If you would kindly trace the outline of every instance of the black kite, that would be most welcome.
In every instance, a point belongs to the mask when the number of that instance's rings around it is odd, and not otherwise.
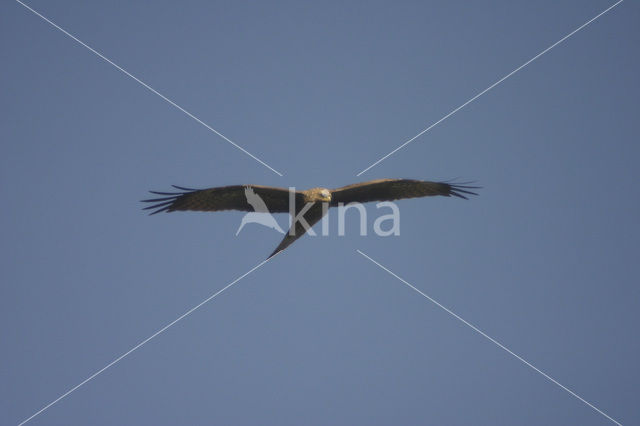
[[[457,197],[467,199],[466,195],[478,195],[470,190],[478,187],[459,184],[402,179],[379,179],[334,189],[314,188],[304,191],[296,191],[290,195],[296,202],[291,211],[295,212],[295,217],[302,217],[309,227],[297,219],[282,241],[269,257],[283,250],[300,237],[326,214],[328,207],[355,202],[363,203],[375,201],[391,201],[401,199],[440,195]],[[227,210],[254,211],[245,194],[245,189],[250,188],[262,199],[271,213],[290,213],[289,202],[290,193],[289,189],[254,185],[237,185],[198,190],[176,186],[173,186],[180,191],[174,193],[150,191],[151,193],[165,196],[161,198],[141,200],[153,204],[143,209],[152,209],[151,215],[158,213],[188,210],[197,211],[216,211]]]

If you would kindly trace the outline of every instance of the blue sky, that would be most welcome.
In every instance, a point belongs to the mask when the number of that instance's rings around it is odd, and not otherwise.
[[[235,237],[243,213],[178,213],[146,217],[139,202],[150,189],[165,190],[172,184],[195,187],[241,184],[332,188],[363,180],[387,177],[476,180],[484,188],[470,201],[442,197],[402,201],[400,237],[359,236],[355,214],[347,224],[347,236],[307,237],[41,414],[28,424],[235,424],[239,425],[354,424],[597,424],[613,423],[355,252],[361,250],[624,425],[639,423],[638,259],[640,203],[638,130],[640,6],[627,0],[359,178],[357,173],[614,3],[605,1],[387,2],[127,2],[122,4],[36,0],[26,3],[282,173],[279,177],[16,2],[3,2],[0,15],[1,74],[0,231],[0,341],[0,424],[17,424],[261,262],[282,238],[271,229],[249,224]]]

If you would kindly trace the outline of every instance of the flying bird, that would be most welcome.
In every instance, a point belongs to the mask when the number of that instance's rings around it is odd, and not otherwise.
[[[181,192],[150,192],[164,197],[142,200],[142,202],[152,203],[143,210],[152,210],[150,216],[161,212],[186,211],[220,211],[225,210],[254,211],[255,199],[249,197],[249,193],[260,198],[270,213],[291,213],[294,219],[290,229],[281,242],[271,254],[269,258],[286,248],[303,235],[327,213],[329,207],[356,202],[363,203],[377,201],[388,201],[429,196],[453,196],[467,200],[466,195],[478,195],[472,189],[479,189],[466,183],[455,184],[444,182],[436,182],[405,179],[380,179],[350,185],[335,189],[314,188],[303,191],[290,191],[289,189],[256,185],[239,185],[199,189],[188,188],[172,185]],[[290,197],[293,203],[290,209]]]

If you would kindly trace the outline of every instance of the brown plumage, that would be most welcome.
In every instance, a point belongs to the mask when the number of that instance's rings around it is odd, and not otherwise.
[[[324,188],[314,188],[304,191],[295,191],[292,195],[288,189],[255,185],[240,185],[210,188],[201,190],[174,186],[179,192],[163,192],[149,191],[154,194],[164,195],[160,198],[141,200],[152,204],[143,210],[154,210],[149,214],[187,210],[202,211],[216,211],[229,210],[254,211],[245,194],[245,188],[251,188],[264,202],[271,213],[280,212],[294,213],[296,216],[304,210],[301,217],[307,222],[310,228],[325,215],[329,207],[354,202],[391,201],[401,199],[440,195],[467,199],[466,195],[478,195],[470,190],[480,187],[457,184],[406,179],[381,179],[350,185],[332,190]],[[283,250],[309,230],[301,221],[296,220],[289,231],[270,257]],[[291,194],[295,204],[290,210],[289,204]]]

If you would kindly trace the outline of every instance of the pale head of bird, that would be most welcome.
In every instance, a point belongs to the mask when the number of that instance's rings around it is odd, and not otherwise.
[[[305,192],[307,196],[307,202],[330,202],[332,197],[331,196],[331,190],[324,188],[313,188]]]

